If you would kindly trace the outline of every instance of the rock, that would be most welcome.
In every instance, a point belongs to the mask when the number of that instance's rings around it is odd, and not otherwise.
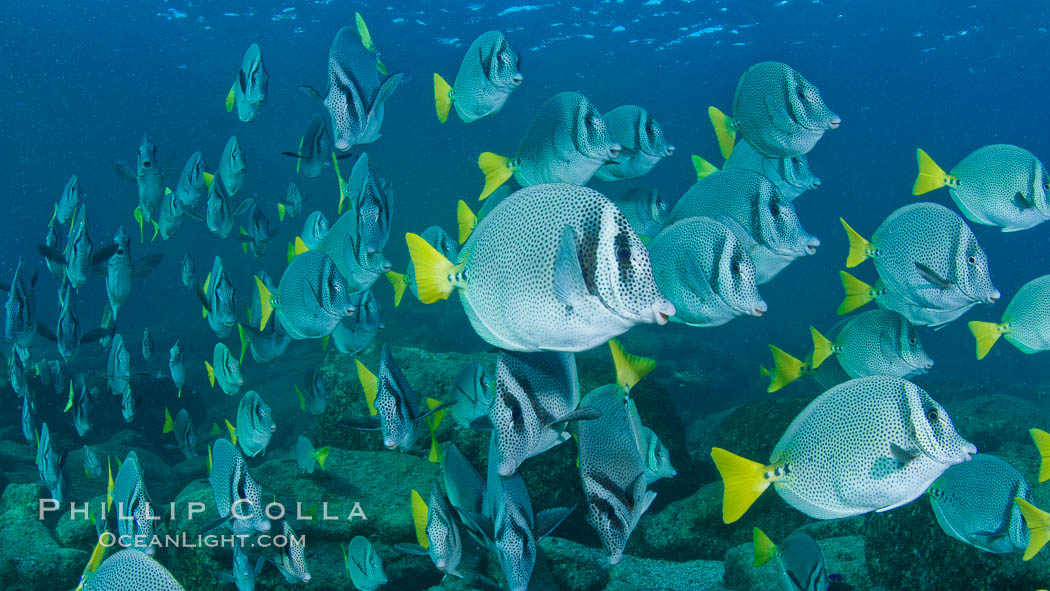
[[[69,449],[65,467],[65,472],[72,498],[77,501],[83,501],[105,492],[107,481],[107,456],[111,457],[114,480],[118,473],[118,460],[123,461],[129,451],[135,451],[143,471],[147,490],[155,505],[163,505],[173,500],[183,480],[173,477],[171,468],[153,450],[156,445],[141,438],[139,434],[126,430],[118,433],[109,441],[91,446],[102,463],[102,478],[89,478],[84,470],[82,446]],[[133,445],[125,444],[132,441]]]
[[[38,519],[37,502],[41,488],[35,484],[9,484],[0,497],[0,581],[4,581],[3,588],[9,591],[25,591],[60,587],[68,583],[71,588],[78,578],[89,557],[89,551],[61,547],[43,521]]]
[[[81,549],[89,551],[93,549],[98,537],[94,523],[81,512],[74,516],[68,509],[68,505],[55,525],[55,535],[61,546]],[[102,504],[106,502],[106,497],[101,495],[87,502],[89,514],[97,518],[101,513]]]

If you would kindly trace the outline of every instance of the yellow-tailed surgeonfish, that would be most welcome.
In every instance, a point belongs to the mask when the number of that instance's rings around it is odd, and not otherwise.
[[[501,31],[484,32],[472,42],[462,60],[457,76],[451,86],[438,74],[434,73],[434,94],[437,117],[444,124],[453,105],[462,122],[469,123],[481,118],[494,115],[500,111],[512,92],[522,83],[523,78],[519,70],[519,56],[510,49],[508,41]]]
[[[598,179],[608,181],[628,180],[645,175],[662,159],[673,154],[676,147],[669,143],[664,133],[663,126],[657,121],[643,108],[632,105],[625,105],[616,108],[602,115],[608,127],[611,140],[621,145],[621,151],[616,159],[601,166],[595,175]]]
[[[1003,314],[999,323],[978,321],[970,321],[968,325],[977,342],[977,358],[981,359],[986,356],[1000,336],[1023,352],[1029,354],[1050,350],[1050,275],[1045,275],[1030,281],[1022,286],[1011,300]]]
[[[268,73],[263,61],[260,47],[254,43],[249,46],[243,57],[241,66],[236,79],[227,96],[225,102],[226,111],[230,112],[236,107],[238,118],[243,122],[249,122],[254,118],[267,99]]]

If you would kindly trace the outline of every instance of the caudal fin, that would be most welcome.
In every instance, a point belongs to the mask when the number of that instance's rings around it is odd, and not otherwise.
[[[712,448],[711,456],[723,480],[724,485],[723,506],[723,521],[728,524],[738,520],[770,485],[771,481],[765,478],[767,467],[759,463],[747,459],[720,448]]]
[[[269,319],[273,312],[272,297],[271,293],[265,284],[258,276],[254,276],[259,295],[259,301],[260,321],[259,330],[261,331],[265,329]]]
[[[1015,496],[1015,501],[1019,507],[1030,532],[1030,539],[1022,560],[1027,561],[1034,557],[1050,539],[1050,514],[1036,507],[1024,499]]]
[[[314,452],[314,457],[323,471],[325,468],[325,463],[329,455],[331,450],[330,446],[325,446]]]
[[[478,221],[477,217],[464,200],[459,200],[457,207],[458,239],[460,245],[465,243],[473,231],[476,226]]]
[[[434,73],[433,77],[435,106],[438,119],[441,123],[445,123],[448,117],[452,104],[452,88],[439,74]]]
[[[173,432],[175,428],[174,420],[173,420],[168,408],[166,406],[164,409],[164,415],[165,415],[162,433],[165,434]]]
[[[813,327],[810,327],[811,335],[814,346],[814,352],[812,357],[811,366],[814,369],[818,368],[829,356],[833,354],[834,348],[833,343]]]
[[[691,157],[694,168],[697,174],[697,179],[700,180],[720,170],[717,167],[705,159],[697,155],[692,155]]]
[[[394,300],[395,308],[399,306],[403,296],[407,287],[407,283],[405,279],[405,274],[390,271],[385,274],[387,279],[391,284],[394,291]]]
[[[1039,475],[1039,482],[1044,482],[1050,478],[1050,433],[1040,429],[1032,428],[1030,433],[1039,452],[1041,457],[1041,461]]]
[[[956,178],[948,174],[922,149],[917,149],[918,174],[915,182],[913,186],[913,195],[920,195],[940,188],[946,186],[955,184]]]
[[[845,294],[844,298],[837,311],[837,315],[842,315],[847,314],[865,305],[875,299],[875,293],[871,286],[855,277],[846,271],[840,271],[840,277]]]
[[[513,168],[508,157],[501,156],[490,152],[483,152],[478,159],[478,163],[479,167],[485,176],[485,185],[479,199],[483,200],[486,198],[509,179],[513,174]]]
[[[618,340],[613,339],[608,342],[614,363],[617,383],[628,392],[643,378],[655,368],[657,362],[653,359],[627,353]]]
[[[431,439],[431,444],[428,459],[431,463],[440,463],[442,459],[442,453],[436,437],[437,430],[444,419],[447,412],[445,409],[440,409],[429,414],[426,418]],[[442,405],[442,401],[427,397],[426,402],[428,409],[434,409]]]
[[[778,550],[778,548],[766,534],[758,527],[754,527],[753,532],[754,559],[753,566],[757,568],[765,564],[775,557]]]
[[[204,361],[209,382],[211,387],[214,388],[215,384],[215,376],[214,369],[208,361]]]
[[[849,268],[855,267],[865,261],[870,255],[870,242],[849,226],[847,222],[842,218],[839,219],[846,232],[849,240],[850,245],[846,265]]]
[[[411,500],[410,504],[417,541],[422,548],[429,548],[429,540],[426,531],[426,527],[428,519],[428,507],[419,492],[412,488],[411,493]]]
[[[375,416],[379,413],[374,404],[378,393],[378,378],[365,366],[359,360],[355,360],[359,382],[361,383],[369,410],[371,416]]]
[[[426,305],[449,297],[454,289],[454,285],[450,279],[456,266],[419,235],[412,233],[406,233],[406,241],[414,269],[418,296],[420,301]]]
[[[770,393],[775,392],[792,382],[798,379],[806,368],[804,362],[787,353],[781,349],[773,345],[768,345],[773,355],[775,365],[773,370],[771,382],[766,391]]]
[[[969,321],[968,326],[975,338],[976,342],[976,355],[978,360],[983,359],[990,351],[1001,335],[1007,332],[1006,323],[1000,323],[976,321]]]
[[[723,158],[728,159],[732,153],[735,144],[736,132],[731,127],[732,120],[717,108],[713,106],[708,106],[708,114],[715,132]]]
[[[231,87],[226,97],[225,102],[225,106],[227,113],[231,112],[234,106],[235,102],[235,89],[237,85],[236,81]]]

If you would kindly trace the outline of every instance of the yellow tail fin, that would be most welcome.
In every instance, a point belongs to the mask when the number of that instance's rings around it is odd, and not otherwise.
[[[448,117],[452,103],[452,88],[439,74],[434,73],[433,77],[435,105],[438,119],[441,123],[445,123]]]
[[[295,256],[295,251],[294,244],[288,241],[286,251],[286,262],[291,263]]]
[[[73,382],[71,381],[70,383],[68,396],[66,404],[63,410],[63,413],[67,412],[73,407],[74,403],[74,395]]]
[[[107,493],[107,510],[112,507],[113,501],[114,500],[112,494],[115,487],[115,482],[113,476],[111,456],[107,455],[107,468],[108,472]]]
[[[761,464],[736,455],[726,450],[719,448],[712,448],[711,456],[722,477],[724,485],[723,508],[723,521],[728,524],[738,520],[770,485],[771,479],[766,478],[767,467]]]
[[[395,307],[399,306],[407,287],[407,283],[405,280],[405,274],[390,271],[386,273],[386,277],[393,287],[394,293],[394,299]]]
[[[260,314],[260,321],[259,330],[261,331],[265,329],[269,319],[273,312],[272,297],[271,293],[264,283],[258,276],[254,277],[259,294]]]
[[[229,434],[231,442],[234,446],[237,444],[238,439],[235,426],[227,419],[225,421],[225,425]]]
[[[207,468],[207,472],[209,475],[212,470],[213,462],[212,454],[212,450],[211,446],[208,446]]]
[[[968,326],[976,340],[976,355],[978,360],[983,359],[990,351],[1002,334],[1008,332],[1006,323],[1001,323],[974,321],[969,321]]]
[[[300,406],[301,411],[305,412],[307,411],[305,398],[299,386],[296,384],[294,387],[299,403],[299,408]]]
[[[1041,461],[1039,475],[1039,482],[1044,482],[1050,478],[1050,433],[1040,429],[1032,428],[1030,433],[1041,457]]]
[[[870,285],[858,279],[845,271],[840,271],[840,277],[844,290],[845,294],[844,298],[837,311],[837,315],[842,315],[847,314],[865,305],[875,299],[876,294]]]
[[[1027,561],[1035,556],[1050,539],[1050,514],[1036,507],[1024,499],[1015,496],[1015,501],[1020,509],[1030,532],[1030,540],[1023,557],[1023,561]]]
[[[773,374],[772,373],[769,369],[764,366],[760,365],[759,368],[759,375],[761,378],[765,378],[769,377]]]
[[[775,365],[773,371],[772,379],[767,391],[771,393],[777,391],[800,377],[804,371],[808,369],[804,362],[794,357],[775,346],[769,345],[770,349],[773,355]]]
[[[854,267],[865,261],[870,255],[871,243],[850,227],[844,219],[840,218],[840,221],[846,232],[848,237],[850,246],[846,264],[848,268]]]
[[[225,102],[225,106],[227,113],[231,112],[235,104],[235,89],[237,85],[237,81],[231,87],[226,97]]]
[[[922,149],[917,149],[918,173],[916,180],[913,187],[913,195],[920,195],[943,187],[957,184],[957,180],[952,176],[948,174]]]
[[[329,455],[331,450],[330,446],[325,446],[314,452],[314,456],[322,470],[325,470],[325,463]]]
[[[371,416],[376,416],[378,412],[374,405],[378,392],[378,379],[371,371],[358,360],[355,360],[359,382],[361,383],[369,410]]]
[[[286,207],[284,203],[278,203],[277,206],[279,218],[279,221],[284,221],[286,214]]]
[[[305,243],[300,236],[296,236],[294,242],[294,255],[297,256],[309,251],[309,249]]]
[[[736,135],[736,131],[732,129],[732,120],[717,108],[713,106],[708,106],[708,114],[715,132],[723,158],[728,159],[734,148]]]
[[[141,207],[137,206],[133,211],[133,216],[137,223],[138,227],[140,231],[140,242],[144,244],[144,230],[143,226],[144,222],[144,216]]]
[[[365,22],[363,18],[359,12],[355,12],[355,21],[357,33],[358,33],[363,46],[371,52],[375,54],[375,46]]]
[[[773,559],[776,555],[778,548],[766,534],[756,526],[753,530],[754,557],[753,566],[760,567]]]
[[[456,266],[419,235],[412,233],[406,233],[406,241],[414,269],[418,296],[420,301],[426,305],[449,297],[456,286],[450,278],[457,270]]]
[[[211,437],[219,438],[222,434],[222,431],[217,423],[213,423],[209,433]]]
[[[426,533],[426,527],[428,519],[428,507],[418,491],[412,488],[411,493],[411,503],[410,503],[414,526],[418,544],[424,548],[429,548],[429,540]]]
[[[459,244],[464,244],[471,234],[476,226],[478,221],[477,217],[464,200],[459,200],[457,207],[458,237]]]
[[[162,433],[165,434],[173,432],[175,428],[174,422],[168,408],[166,406],[164,409],[165,418],[164,421],[163,429]]]
[[[813,327],[809,327],[814,346],[814,350],[811,363],[812,370],[818,368],[834,351],[834,344],[828,339]]]
[[[649,358],[630,354],[626,352],[618,340],[613,339],[608,342],[613,359],[617,378],[617,383],[628,392],[643,378],[655,368],[656,360]]]
[[[715,166],[705,159],[697,155],[692,155],[691,157],[693,166],[696,171],[698,180],[702,179],[720,170]]]
[[[513,176],[513,167],[509,158],[489,152],[483,152],[478,159],[478,163],[479,167],[485,176],[485,185],[479,199],[483,200]]]
[[[440,463],[442,459],[442,453],[436,437],[436,431],[445,418],[446,410],[442,409],[435,412],[427,417],[427,421],[431,438],[431,444],[428,459],[431,463]],[[426,402],[429,410],[435,408],[443,403],[439,400],[427,397]]]
[[[211,387],[214,388],[215,384],[215,376],[214,369],[208,361],[204,361],[209,382]]]
[[[203,172],[202,177],[205,183],[206,187],[210,188],[213,182],[214,177],[213,173]]]

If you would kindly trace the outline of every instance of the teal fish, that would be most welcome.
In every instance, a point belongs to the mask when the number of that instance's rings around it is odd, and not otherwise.
[[[493,30],[483,33],[472,42],[462,60],[455,81],[450,85],[438,74],[434,73],[434,93],[437,116],[444,124],[453,105],[462,122],[470,123],[484,117],[495,115],[500,111],[512,92],[523,83],[523,77],[519,70],[520,56],[510,49],[508,41],[502,32]]]
[[[249,122],[255,117],[266,101],[269,76],[262,58],[261,50],[257,44],[253,43],[249,47],[244,56],[237,77],[226,98],[225,104],[227,112],[231,112],[235,106],[240,122]]]
[[[329,393],[322,373],[319,369],[315,369],[307,374],[307,384],[305,391],[296,384],[295,389],[299,399],[301,411],[302,410],[316,416],[323,414],[327,407],[327,401],[329,397]]]
[[[252,198],[243,199],[234,209],[230,204],[230,196],[222,183],[211,183],[206,204],[206,223],[209,230],[221,238],[229,238],[235,224],[235,219],[248,210],[255,203]]]
[[[452,402],[449,410],[452,417],[461,427],[478,429],[483,428],[491,429],[492,425],[488,418],[495,394],[495,379],[489,370],[479,363],[471,362],[464,366],[458,374],[454,381],[448,399]]]
[[[276,428],[270,406],[264,402],[259,394],[254,391],[248,391],[243,396],[239,404],[236,419],[236,427],[237,441],[247,457],[253,457],[261,453],[265,455],[265,451]]]
[[[158,219],[153,220],[154,230],[154,240],[158,234],[163,240],[167,240],[173,236],[181,227],[183,219],[186,216],[185,207],[175,193],[165,187],[165,192],[160,205],[158,213]]]
[[[233,545],[233,558],[232,573],[215,572],[214,576],[221,582],[235,584],[238,591],[254,591],[256,578],[260,575],[265,564],[265,557],[260,555],[253,567],[250,561],[247,552],[238,545]]]
[[[69,386],[69,390],[73,403],[73,421],[74,427],[81,438],[93,429],[92,411],[95,404],[94,396],[87,386],[84,376],[84,374],[78,374],[75,379],[70,382]]]
[[[235,289],[225,269],[221,257],[215,256],[211,271],[202,285],[197,288],[198,297],[203,305],[203,314],[213,332],[221,339],[229,335],[233,328],[237,323],[236,296]]]
[[[296,166],[296,172],[302,174],[308,178],[315,178],[321,175],[325,168],[331,166],[333,149],[332,144],[332,138],[324,119],[319,115],[315,114],[301,139],[298,152],[282,152],[283,155],[289,156],[297,159]]]
[[[830,580],[825,570],[823,554],[816,541],[805,533],[795,532],[788,536],[778,547],[757,526],[753,531],[754,549],[754,566],[759,567],[774,559],[779,574],[780,588],[786,591],[847,591],[853,588],[845,583]]]
[[[195,262],[190,252],[188,250],[184,256],[181,263],[181,277],[184,287],[191,289],[195,287],[196,283],[194,278],[195,268]]]
[[[67,277],[74,288],[78,288],[86,282],[93,272],[93,269],[107,261],[116,249],[116,244],[110,244],[96,251],[89,235],[86,206],[81,206],[77,211],[70,228],[70,232],[64,251],[60,252],[51,247],[44,245],[38,245],[38,251],[47,259],[53,263],[64,266]]]
[[[249,309],[249,325],[238,324],[238,328],[241,334],[242,342],[242,356],[240,360],[243,360],[244,338],[248,339],[248,349],[256,363],[267,363],[283,354],[292,340],[286,333],[277,319],[267,324],[263,330],[257,330],[262,320],[260,306],[252,305]],[[260,271],[257,275],[265,287],[271,294],[277,291],[277,287],[270,276],[264,271]],[[259,288],[257,284],[254,289],[253,302],[260,301]]]
[[[257,258],[261,258],[265,253],[270,240],[276,232],[270,229],[269,221],[263,213],[257,203],[252,202],[248,209],[248,218],[247,227],[242,227],[238,238],[248,253]]]
[[[227,526],[236,534],[251,534],[255,532],[265,533],[271,530],[271,524],[265,515],[264,504],[261,499],[262,488],[248,470],[244,457],[237,447],[227,439],[221,438],[212,443],[212,466],[208,479],[212,489],[216,507],[219,517],[213,526]]]
[[[237,136],[231,136],[227,142],[219,162],[218,173],[226,195],[232,198],[238,194],[243,186],[245,178],[247,166],[244,152],[239,143]]]
[[[146,362],[150,362],[152,360],[154,352],[154,344],[148,327],[145,327],[143,332],[142,343],[142,352],[143,358]]]
[[[592,189],[564,184],[530,186],[513,194],[482,219],[453,262],[448,260],[415,233],[406,236],[422,303],[428,303],[447,298],[455,289],[475,331],[489,344],[503,349],[523,352],[547,350],[572,352],[593,349],[640,323],[665,323],[675,312],[674,307],[658,290],[652,274],[648,252],[616,205]]]
[[[283,222],[286,217],[293,219],[299,216],[302,212],[304,197],[298,185],[294,182],[290,182],[284,197],[277,205],[278,208],[279,220]]]
[[[112,493],[114,510],[116,510],[118,531],[122,538],[129,541],[128,548],[139,549],[149,555],[155,554],[156,548],[150,541],[154,533],[154,523],[158,518],[144,482],[144,473],[134,451],[129,451],[120,466]]]
[[[61,243],[61,237],[58,232],[56,223],[53,219],[49,224],[47,233],[45,236],[44,246],[50,251],[61,253],[64,249]],[[44,260],[48,269],[58,282],[62,282],[65,276],[65,269],[63,265],[45,257]]]
[[[324,470],[326,461],[330,451],[330,446],[325,446],[319,449],[315,449],[311,441],[305,436],[300,434],[297,439],[295,453],[297,463],[301,471],[308,474],[312,474],[317,466]]]
[[[177,181],[174,194],[185,210],[196,211],[205,197],[213,180],[213,175],[206,171],[202,153],[198,151],[192,154],[187,161]]]
[[[1000,336],[1023,352],[1028,354],[1050,350],[1050,312],[1047,308],[1050,297],[1050,275],[1045,275],[1030,281],[1022,286],[1011,300],[1003,314],[999,323],[974,321],[969,322],[969,327],[977,342],[977,356],[980,360],[986,355]]]
[[[238,359],[223,342],[217,342],[213,351],[213,359],[211,363],[204,361],[210,385],[214,388],[216,381],[224,393],[230,396],[237,394],[244,383],[244,379]]]
[[[331,335],[334,344],[340,353],[351,355],[359,353],[371,345],[378,333],[384,326],[378,301],[370,289],[351,296],[351,304],[354,310],[353,314],[341,320]]]
[[[24,347],[28,347],[38,332],[37,307],[35,292],[35,285],[39,275],[35,270],[30,277],[23,267],[23,259],[19,257],[13,277],[7,288],[8,294],[5,310],[4,338],[8,341]]]
[[[59,452],[51,436],[47,423],[42,424],[36,448],[36,463],[39,475],[45,487],[49,489],[52,499],[61,504],[67,497],[68,489],[66,477],[64,473],[64,467],[66,456],[65,452]]]
[[[67,181],[60,196],[58,201],[55,206],[52,221],[57,221],[59,225],[63,225],[73,219],[76,210],[81,202],[81,191],[78,176],[74,173]]]
[[[35,442],[37,437],[36,432],[36,408],[34,395],[27,395],[22,396],[21,426],[25,440],[31,443]]]
[[[454,260],[458,252],[458,244],[452,237],[439,226],[430,226],[422,232],[421,237],[448,260]],[[393,287],[395,307],[399,306],[405,291],[410,291],[418,300],[418,290],[415,279],[415,271],[414,266],[411,261],[403,274],[392,271],[386,272],[386,277]]]
[[[341,181],[340,211],[345,197],[349,202],[350,209],[344,212],[331,228],[319,248],[331,257],[337,267],[350,284],[352,291],[360,291],[370,288],[379,277],[391,269],[391,264],[382,251],[389,239],[392,210],[392,193],[389,184],[372,172],[367,154],[362,154],[355,163],[348,182]]]
[[[926,351],[915,327],[901,314],[888,310],[871,310],[859,314],[845,323],[832,340],[811,328],[815,348],[812,362],[815,369],[829,356],[834,355],[842,369],[852,378],[879,375],[908,378],[925,373],[933,367],[933,362]]]
[[[352,292],[345,277],[340,273],[331,257],[320,251],[307,251],[294,257],[285,270],[274,293],[257,275],[255,282],[259,295],[260,331],[265,329],[270,317],[276,312],[275,316],[285,334],[296,340],[322,338],[331,335],[340,322],[354,313],[352,302]]]
[[[344,551],[344,560],[346,569],[353,585],[358,591],[374,591],[387,583],[388,579],[383,567],[383,561],[370,542],[362,536],[355,536]]]
[[[626,411],[631,422],[631,433],[641,457],[645,471],[646,480],[650,484],[662,478],[672,478],[678,475],[671,462],[669,451],[653,430],[642,424],[634,399],[627,395],[625,399],[626,405]]]
[[[88,478],[97,478],[101,476],[102,472],[101,460],[96,452],[92,448],[85,444],[82,449],[83,458],[85,473]]]
[[[114,237],[114,249],[106,264],[106,287],[107,295],[112,311],[112,319],[117,319],[119,311],[128,298],[132,288],[133,279],[143,277],[149,274],[163,259],[163,253],[156,253],[134,260],[130,250],[130,240],[124,231],[123,226],[119,226]]]
[[[144,223],[148,223],[157,217],[158,211],[164,195],[163,170],[156,156],[156,145],[144,134],[138,150],[136,180],[138,188],[139,204],[135,211],[134,216],[139,225],[141,238]]]
[[[130,382],[132,374],[131,367],[131,354],[125,346],[123,336],[116,332],[111,340],[106,373],[108,385],[113,395],[123,395],[130,390]]]
[[[309,583],[311,579],[311,575],[307,568],[305,552],[305,548],[286,519],[281,519],[275,529],[283,539],[287,539],[288,543],[281,548],[277,557],[271,560],[288,584]]]
[[[169,351],[169,368],[171,377],[180,398],[186,379],[186,369],[184,357],[184,353],[181,340],[177,339]]]
[[[179,410],[171,426],[176,439],[177,445],[185,458],[189,459],[197,456],[198,435],[197,430],[188,411],[184,408]],[[165,424],[165,432],[169,425]]]
[[[407,554],[425,556],[429,556],[437,569],[446,574],[461,578],[464,576],[457,571],[463,552],[463,547],[458,526],[449,502],[435,480],[432,485],[429,505],[423,501],[422,497],[414,488],[411,493],[411,506],[418,544],[397,544],[394,549]]]
[[[125,549],[117,552],[105,559],[91,575],[83,582],[83,591],[142,591],[146,589],[153,591],[186,591],[165,567],[148,555],[133,549]]]
[[[305,220],[303,229],[300,236],[305,246],[308,250],[317,250],[323,243],[330,230],[328,221],[324,214],[320,211],[315,210],[309,214]]]
[[[603,117],[608,127],[611,140],[621,146],[621,151],[614,161],[603,164],[594,175],[599,179],[606,181],[628,180],[643,176],[653,169],[663,158],[673,155],[675,148],[666,138],[662,125],[657,121],[643,108],[632,105],[624,105],[605,113]]]
[[[738,168],[752,170],[765,176],[774,183],[784,198],[789,201],[793,201],[806,191],[814,189],[820,186],[821,180],[815,176],[810,167],[808,157],[804,154],[787,158],[771,158],[764,156],[758,152],[747,142],[740,142],[734,148],[732,153],[723,165],[725,169]]]
[[[671,204],[666,201],[661,192],[655,189],[646,187],[635,187],[627,191],[618,198],[612,199],[613,203],[617,205],[628,220],[632,227],[639,236],[653,237],[663,228],[671,213]]]

